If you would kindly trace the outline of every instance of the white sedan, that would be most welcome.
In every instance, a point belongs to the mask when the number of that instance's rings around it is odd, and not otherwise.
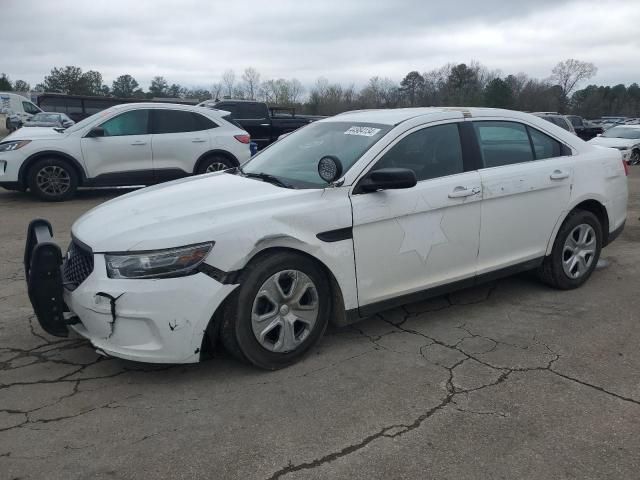
[[[233,354],[262,368],[275,369],[294,363],[318,341],[330,321],[343,326],[386,309],[525,270],[536,269],[544,282],[560,290],[580,287],[593,273],[602,248],[615,239],[624,227],[627,211],[627,169],[618,151],[591,146],[565,130],[530,114],[494,109],[422,108],[352,112],[315,122],[278,141],[238,169],[186,179],[130,193],[91,210],[73,223],[71,243],[60,275],[61,251],[51,240],[51,227],[44,219],[31,222],[25,258],[31,300],[40,323],[47,332],[65,336],[69,327],[88,339],[102,354],[148,362],[175,363],[198,361],[204,348],[219,339]]]
[[[615,126],[605,131],[605,132],[589,141],[590,144],[608,147],[615,148],[621,151],[623,159],[633,165],[640,164],[640,125],[624,125],[622,126]]]
[[[97,113],[65,130],[39,127],[22,128],[0,141],[0,186],[15,190],[29,190],[43,200],[58,201],[70,199],[79,187],[137,185],[149,185],[185,176],[227,169],[238,166],[250,158],[250,136],[227,117],[229,112],[181,105],[153,103],[134,103],[115,106]]]

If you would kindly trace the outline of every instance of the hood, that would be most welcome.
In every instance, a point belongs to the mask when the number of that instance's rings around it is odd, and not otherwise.
[[[614,148],[622,147],[629,148],[635,145],[640,143],[640,139],[630,139],[616,138],[600,137],[596,137],[587,142],[591,144]]]
[[[317,190],[298,190],[283,188],[255,179],[220,172],[187,178],[135,191],[100,205],[81,216],[72,227],[73,236],[97,252],[162,249],[215,240],[215,234],[227,232],[234,228],[251,228],[252,222],[270,218],[276,205],[289,205],[304,196],[317,195]]]
[[[37,139],[56,140],[62,139],[66,136],[64,133],[60,133],[51,127],[31,127],[25,128],[23,127],[14,132],[3,139],[2,142],[17,140],[39,140]]]

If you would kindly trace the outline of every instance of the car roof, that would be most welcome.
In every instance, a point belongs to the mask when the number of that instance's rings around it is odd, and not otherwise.
[[[204,113],[203,108],[195,105],[188,105],[171,103],[151,102],[140,102],[138,103],[126,103],[110,107],[110,109],[117,110],[129,110],[142,108],[155,109],[166,109],[190,111],[200,113]],[[224,116],[230,113],[223,110],[219,110],[211,108],[208,108],[204,111],[215,115]]]
[[[525,120],[530,117],[531,114],[511,110],[491,108],[469,107],[421,107],[417,108],[377,109],[351,111],[343,113],[319,121],[322,122],[352,122],[375,123],[394,126],[411,119],[419,117],[423,117],[425,121],[429,121],[429,117],[438,118],[442,118],[442,114],[450,114],[452,118],[495,117],[504,117]]]

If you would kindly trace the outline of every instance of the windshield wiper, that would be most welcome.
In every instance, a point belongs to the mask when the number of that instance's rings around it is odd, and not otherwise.
[[[245,172],[238,166],[239,172],[246,177],[253,178],[257,178],[284,188],[294,188],[293,186],[283,181],[277,177],[273,175],[266,173],[262,172],[256,173],[249,172]]]

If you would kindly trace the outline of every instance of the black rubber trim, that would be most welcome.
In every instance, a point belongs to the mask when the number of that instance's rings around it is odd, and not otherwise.
[[[624,221],[620,227],[617,228],[613,231],[608,234],[605,242],[603,246],[607,246],[608,245],[619,237],[625,228],[626,220]]]
[[[238,270],[234,271],[226,272],[210,265],[205,263],[201,263],[197,268],[196,271],[205,274],[210,277],[222,284],[238,284],[240,275],[242,272],[242,270]]]
[[[458,290],[470,287],[515,274],[535,269],[543,263],[545,257],[538,257],[538,258],[524,262],[501,269],[447,284],[377,302],[365,305],[359,308],[359,318],[366,318],[383,311],[398,307],[407,304],[443,295]],[[357,321],[358,318],[355,314],[353,309],[347,312],[347,318],[351,321]]]
[[[318,233],[316,236],[318,239],[324,242],[336,242],[353,238],[353,228],[351,227],[342,228],[323,232]]]
[[[464,172],[475,171],[483,168],[482,155],[474,128],[472,122],[467,121],[458,123],[462,151],[463,155],[464,168]]]
[[[63,299],[63,285],[61,269],[62,263],[62,253],[60,248],[53,240],[53,231],[50,223],[43,219],[34,219],[28,226],[24,257],[25,278],[28,286],[28,295],[39,323],[44,331],[54,336],[63,337],[69,336],[63,313],[67,309]]]
[[[17,181],[13,182],[0,182],[0,187],[2,187],[8,190],[19,190],[21,187],[21,183]]]
[[[21,186],[26,186],[27,182],[26,178],[29,168],[38,160],[42,158],[53,157],[58,157],[68,161],[75,167],[80,177],[80,185],[83,185],[87,179],[86,173],[80,162],[70,155],[56,150],[46,150],[44,151],[36,152],[27,158],[20,167],[18,173],[18,181]]]

